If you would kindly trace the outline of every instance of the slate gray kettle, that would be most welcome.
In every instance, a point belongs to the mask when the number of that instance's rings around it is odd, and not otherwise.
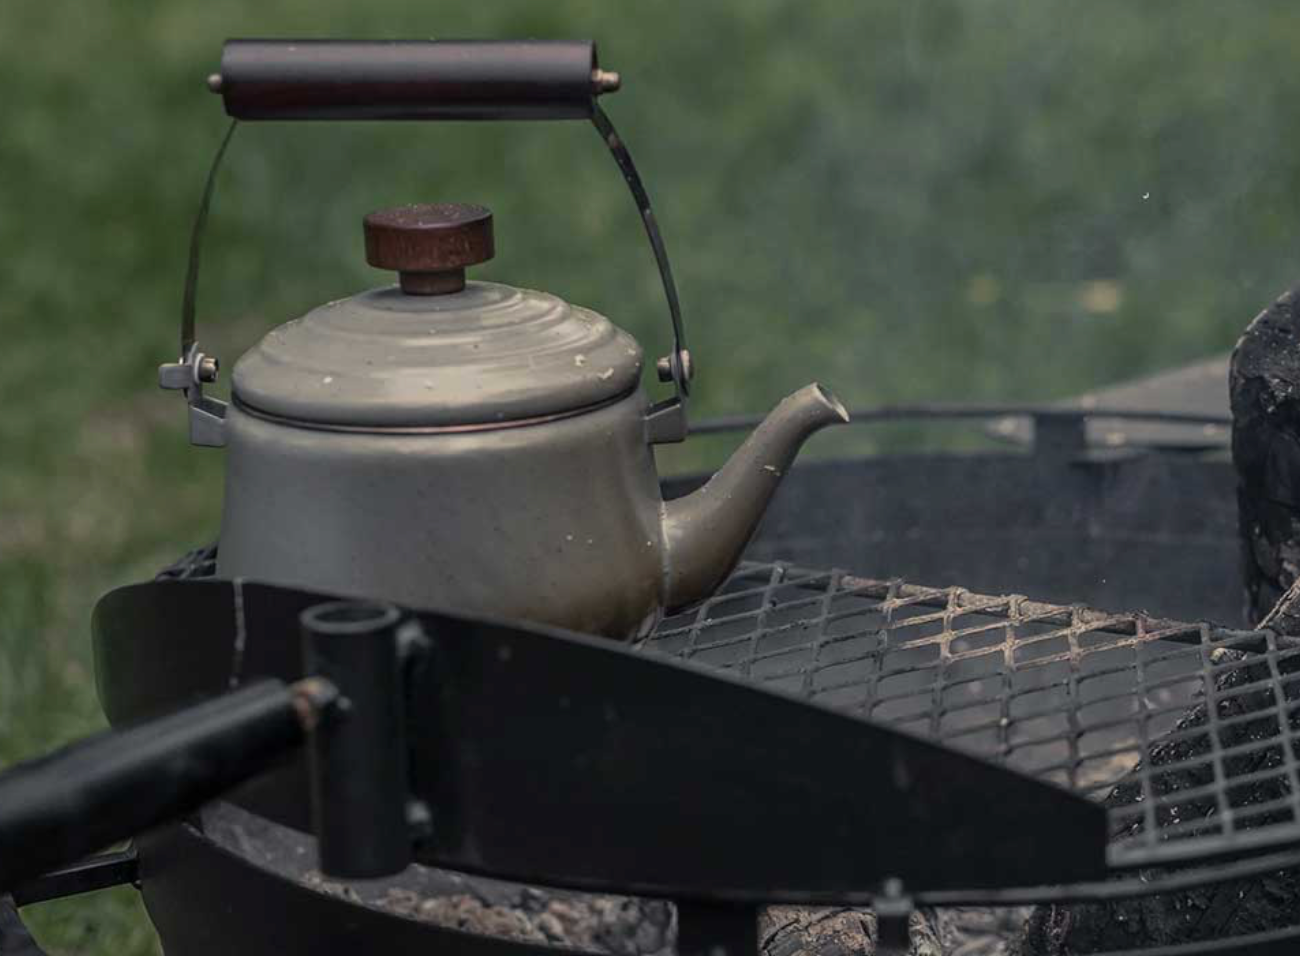
[[[652,445],[684,437],[684,419],[672,402],[651,404],[641,386],[643,352],[636,341],[601,315],[545,293],[466,279],[465,269],[493,255],[492,215],[480,206],[444,204],[402,207],[369,215],[364,221],[368,262],[399,273],[399,282],[322,306],[274,330],[236,363],[231,403],[218,425],[228,461],[217,573],[224,578],[246,578],[435,607],[526,619],[621,639],[644,634],[668,611],[702,600],[729,574],[804,439],[826,425],[848,421],[841,403],[817,384],[786,397],[706,486],[679,501],[662,501]]]

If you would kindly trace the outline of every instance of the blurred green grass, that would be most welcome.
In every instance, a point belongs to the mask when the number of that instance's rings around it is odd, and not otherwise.
[[[100,727],[86,627],[91,603],[108,587],[138,579],[214,534],[220,503],[220,454],[187,447],[180,400],[155,390],[156,364],[173,358],[186,239],[203,172],[224,125],[218,103],[202,86],[225,36],[593,36],[626,84],[608,106],[648,179],[678,276],[699,369],[695,415],[761,409],[813,377],[831,384],[848,403],[1050,398],[1229,347],[1250,315],[1297,276],[1300,137],[1292,118],[1300,76],[1290,65],[1300,40],[1300,12],[1291,0],[1163,4],[928,0],[613,4],[582,0],[456,4],[407,0],[93,4],[12,0],[0,15],[0,621],[0,766]],[[438,200],[483,201],[496,211],[499,254],[484,276],[553,291],[606,313],[655,350],[665,341],[665,310],[635,213],[593,131],[583,125],[281,125],[242,127],[218,188],[201,290],[202,341],[230,362],[264,330],[321,302],[385,280],[362,263],[359,217],[386,203]],[[46,946],[57,953],[145,953],[157,946],[132,892],[125,890],[25,910]],[[716,448],[671,454],[676,467],[707,464]]]

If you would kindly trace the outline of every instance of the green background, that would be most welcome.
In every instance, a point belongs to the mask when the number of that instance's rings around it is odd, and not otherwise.
[[[696,415],[761,409],[815,377],[856,405],[917,400],[1047,399],[1228,348],[1251,315],[1297,277],[1299,176],[1300,10],[1293,2],[988,0],[597,2],[593,0],[195,2],[7,0],[0,15],[0,765],[29,756],[99,727],[86,625],[91,604],[106,588],[142,577],[214,535],[220,504],[221,453],[187,447],[180,398],[156,391],[156,365],[174,358],[187,233],[209,157],[225,126],[219,104],[202,86],[227,35],[593,37],[626,86],[607,105],[646,175],[675,264],[698,368]],[[608,314],[658,353],[666,341],[666,316],[645,239],[617,171],[586,124],[282,125],[242,127],[217,190],[201,293],[202,342],[230,363],[264,331],[316,304],[385,280],[362,262],[360,216],[388,203],[443,200],[481,201],[495,210],[499,253],[482,276],[549,290]],[[45,944],[56,953],[149,953],[157,943],[129,889],[25,910]],[[673,453],[675,467],[709,464],[716,448]]]

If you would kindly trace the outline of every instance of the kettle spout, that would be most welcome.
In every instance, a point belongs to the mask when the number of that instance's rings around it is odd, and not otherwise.
[[[706,485],[689,495],[664,504],[663,525],[665,548],[665,606],[672,611],[708,597],[732,570],[754,532],[774,492],[805,441],[822,427],[849,422],[848,412],[832,393],[818,384],[810,384],[782,400]]]

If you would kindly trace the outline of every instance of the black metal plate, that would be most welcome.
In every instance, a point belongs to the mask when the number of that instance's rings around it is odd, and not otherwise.
[[[1267,631],[1245,631],[1033,601],[1017,595],[980,595],[960,587],[938,588],[778,564],[744,566],[713,596],[689,612],[666,621],[643,645],[647,652],[685,658],[996,761],[1103,803],[1111,819],[1110,866],[1136,868],[1260,852],[1300,841],[1300,770],[1294,741],[1300,722],[1300,644]]]
[[[1061,790],[899,732],[684,665],[646,658],[606,641],[550,630],[429,613],[420,615],[437,648],[411,710],[415,790],[434,807],[436,837],[420,853],[424,862],[531,882],[698,898],[830,900],[865,896],[891,875],[917,890],[1083,880],[1103,875],[1106,826],[1102,809]],[[104,599],[94,617],[104,705],[115,722],[154,713],[168,697],[226,685],[231,675],[299,677],[297,612],[328,596],[246,582],[162,582],[123,588]],[[275,808],[261,799],[244,804],[291,825],[305,826],[306,807],[300,780],[277,778]]]
[[[644,658],[600,639],[429,616],[426,625],[436,637],[437,656],[414,716],[415,786],[436,808],[436,839],[427,851],[428,862],[534,882],[672,896],[810,899],[872,890],[890,875],[917,889],[1073,881],[1103,872],[1106,825],[1098,807],[1059,790],[888,728],[696,669]]]

